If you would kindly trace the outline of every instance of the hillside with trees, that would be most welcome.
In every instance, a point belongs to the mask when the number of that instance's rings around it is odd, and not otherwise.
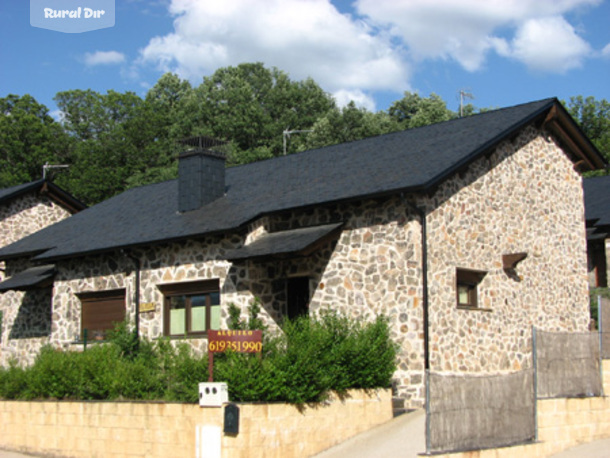
[[[444,121],[458,116],[438,95],[424,97],[407,91],[386,110],[372,112],[351,103],[342,108],[312,79],[294,81],[284,72],[276,68],[267,68],[261,63],[247,63],[219,69],[212,75],[204,78],[197,88],[172,73],[164,74],[143,98],[132,92],[108,91],[104,94],[91,90],[71,90],[58,93],[54,99],[61,113],[61,120],[54,119],[47,108],[29,95],[9,95],[0,99],[0,189],[41,178],[43,164],[69,164],[69,169],[54,173],[55,182],[88,204],[95,204],[132,187],[174,178],[177,173],[177,139],[201,135],[228,141],[228,166],[237,165],[301,151]],[[595,145],[610,161],[610,103],[590,97],[572,97],[566,107]],[[464,110],[465,116],[481,111],[469,104]],[[292,135],[285,135],[284,131],[301,131]]]

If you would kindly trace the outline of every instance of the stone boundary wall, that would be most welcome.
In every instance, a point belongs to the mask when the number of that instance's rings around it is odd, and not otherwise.
[[[606,397],[610,392],[610,361],[603,361],[604,397],[547,399],[538,401],[538,442],[530,444],[502,448],[441,455],[435,455],[435,458],[502,458],[547,457],[580,444],[602,439],[610,438],[610,397]]]
[[[200,452],[209,453],[209,445],[197,440],[203,426],[216,427],[221,437],[222,457],[301,457],[314,455],[355,435],[392,419],[391,390],[378,390],[370,393],[353,390],[344,398],[334,397],[326,403],[305,406],[301,409],[290,404],[239,404],[240,412],[239,434],[233,436],[222,433],[224,408],[202,408],[197,405],[185,404],[127,402],[42,402],[0,401],[0,448],[49,456],[92,457],[166,457],[171,456],[192,457],[206,456]]]

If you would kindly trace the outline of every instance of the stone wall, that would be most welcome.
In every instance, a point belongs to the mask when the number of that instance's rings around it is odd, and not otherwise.
[[[51,325],[51,288],[41,291],[22,292],[12,291],[0,294],[0,311],[3,317],[0,329],[0,364],[6,364],[12,357],[25,363],[31,363],[40,347],[49,341]],[[4,205],[0,205],[0,247],[5,246],[70,216],[69,212],[46,196],[33,192],[16,198]],[[8,265],[0,261],[0,281],[25,268],[26,264],[19,262],[13,262]]]
[[[572,163],[552,140],[529,127],[511,142],[505,142],[487,158],[481,158],[464,173],[443,183],[427,204],[430,310],[431,370],[444,372],[490,372],[515,371],[531,366],[531,327],[552,331],[587,331],[589,322],[588,307],[584,208],[581,178],[575,171]],[[456,305],[456,267],[488,272],[478,287],[479,309],[459,309]],[[512,271],[504,271],[503,254],[526,253],[527,257]]]
[[[392,417],[390,394],[387,389],[374,392],[351,391],[341,398],[333,397],[327,402],[299,407],[287,404],[239,404],[240,411],[239,434],[223,434],[223,408],[210,407],[202,408],[197,405],[164,403],[56,402],[49,401],[39,402],[0,401],[0,448],[50,456],[91,457],[167,457],[171,456],[190,457],[274,457],[283,458],[312,456],[357,434],[389,421]],[[211,441],[216,442],[220,450],[215,454]]]
[[[70,212],[65,209],[46,196],[36,193],[31,193],[16,198],[10,201],[10,203],[0,206],[0,246],[5,246],[37,231],[45,227],[60,221],[70,216]]]

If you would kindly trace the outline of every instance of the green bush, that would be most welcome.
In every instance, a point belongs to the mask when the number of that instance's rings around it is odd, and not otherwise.
[[[282,332],[264,334],[262,355],[229,353],[215,354],[214,379],[228,382],[230,399],[234,401],[280,401],[299,404],[324,400],[329,390],[343,391],[353,388],[389,387],[395,367],[396,347],[391,341],[387,320],[379,317],[374,323],[360,323],[332,312],[323,312],[316,318],[304,317],[283,323]],[[186,343],[175,345],[163,338],[153,343],[144,339],[136,339],[126,324],[121,324],[109,336],[108,343],[90,346],[85,352],[62,352],[48,346],[43,347],[33,366],[23,369],[12,363],[8,368],[0,369],[0,399],[73,399],[96,400],[130,399],[135,400],[162,400],[194,403],[198,402],[198,383],[208,380],[208,355],[195,356]],[[257,301],[250,308],[249,323],[239,323],[246,328],[261,324],[258,318]]]
[[[7,368],[0,368],[0,399],[18,399],[22,397],[27,387],[26,376],[26,371],[17,365],[16,361],[12,360]]]
[[[283,325],[283,333],[265,338],[263,356],[231,353],[215,356],[215,380],[227,382],[231,399],[237,401],[281,401],[298,404],[323,400],[330,390],[343,391],[353,388],[389,387],[395,369],[396,347],[391,341],[387,320],[379,318],[373,323],[359,323],[332,312],[324,312],[317,318],[302,317],[293,321],[287,320]]]

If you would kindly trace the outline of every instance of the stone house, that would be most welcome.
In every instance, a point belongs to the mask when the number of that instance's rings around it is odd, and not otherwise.
[[[587,229],[587,242],[589,277],[589,283],[591,287],[608,287],[610,275],[610,176],[589,177],[583,180],[585,199],[585,210]]]
[[[424,398],[424,370],[479,373],[514,371],[531,366],[531,325],[548,330],[586,331],[588,316],[586,241],[581,172],[605,166],[603,159],[556,99],[548,99],[450,121],[226,169],[216,144],[201,139],[179,157],[179,179],[129,190],[0,251],[11,278],[0,285],[2,307],[18,310],[22,305],[18,290],[44,295],[53,322],[47,341],[62,348],[80,348],[86,328],[89,338],[101,338],[113,322],[127,317],[143,337],[187,340],[198,352],[206,349],[206,330],[226,327],[231,302],[246,314],[248,305],[260,298],[265,322],[274,327],[283,319],[329,307],[357,319],[370,320],[381,313],[389,318],[393,337],[400,348],[393,389],[408,408],[420,406]],[[41,276],[47,280],[33,287],[31,265],[53,266]],[[2,351],[2,363],[12,354]]]
[[[0,190],[0,248],[11,244],[46,227],[65,219],[75,213],[84,209],[85,205],[53,183],[45,179],[30,182]],[[29,338],[40,333],[40,326],[50,329],[50,315],[43,326],[40,321],[41,317],[27,306],[23,308],[28,310],[28,318],[15,321],[17,310],[3,307],[4,302],[0,302],[0,308],[3,324],[0,334],[0,344],[3,348],[10,339],[13,345],[25,337]],[[5,279],[6,266],[4,262],[0,262],[0,282]]]

